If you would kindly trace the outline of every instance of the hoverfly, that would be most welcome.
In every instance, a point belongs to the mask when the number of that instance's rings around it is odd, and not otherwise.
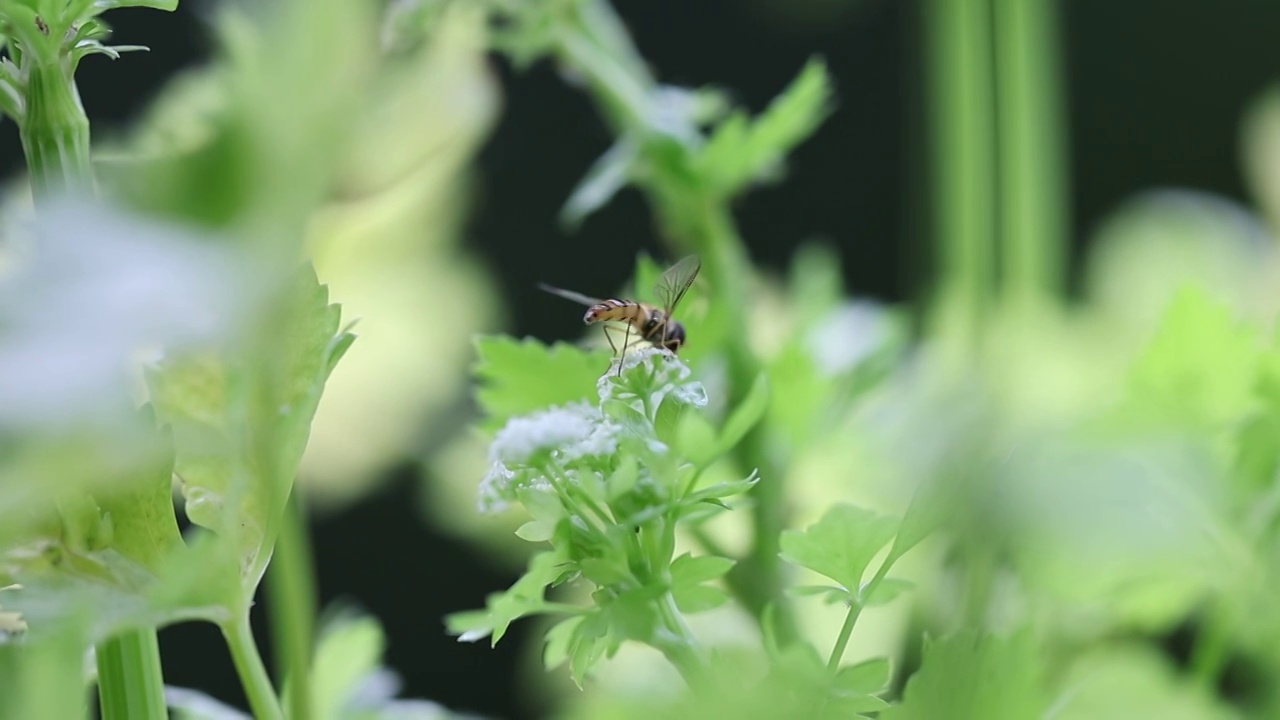
[[[548,292],[589,307],[583,318],[585,324],[613,321],[623,323],[627,326],[622,352],[624,358],[629,343],[631,331],[635,330],[640,339],[676,354],[686,340],[685,327],[673,318],[674,311],[696,278],[701,266],[699,256],[691,255],[682,259],[664,272],[655,285],[654,296],[663,307],[631,300],[594,298],[575,292],[539,283],[539,287]],[[606,331],[606,337],[616,355],[618,350],[611,336]]]

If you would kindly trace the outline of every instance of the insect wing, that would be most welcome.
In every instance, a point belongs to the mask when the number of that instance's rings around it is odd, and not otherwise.
[[[664,308],[665,312],[669,318],[676,307],[693,283],[700,269],[701,264],[698,255],[691,255],[682,259],[663,273],[656,284],[654,292],[655,297]]]
[[[579,293],[539,283],[538,287],[543,290],[550,293],[580,304],[588,306],[592,306],[602,304],[605,300],[592,297]]]

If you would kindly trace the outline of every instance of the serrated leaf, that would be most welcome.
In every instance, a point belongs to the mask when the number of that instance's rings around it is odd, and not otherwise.
[[[562,557],[553,550],[535,555],[531,560],[525,574],[504,592],[491,594],[486,602],[486,609],[456,612],[446,616],[445,622],[448,632],[458,636],[460,642],[472,642],[491,635],[491,645],[496,645],[513,621],[528,615],[544,611],[550,606],[543,599],[545,589],[561,575]]]
[[[608,364],[602,353],[591,353],[563,342],[548,346],[531,338],[521,341],[505,336],[485,336],[476,339],[478,360],[473,372],[480,384],[475,397],[487,415],[481,427],[491,430],[499,428],[511,417],[554,406],[585,399],[596,400],[596,381]]]
[[[575,188],[561,210],[560,221],[570,232],[576,230],[583,219],[605,205],[629,180],[639,154],[637,143],[624,136],[612,146],[594,163],[585,176]]]
[[[831,85],[824,61],[814,58],[809,61],[796,78],[755,120],[750,122],[741,114],[732,115],[717,127],[698,157],[698,164],[716,191],[723,196],[731,196],[753,182],[774,178],[786,154],[812,134],[832,111]]]
[[[593,667],[603,658],[607,648],[608,619],[601,609],[587,615],[573,628],[569,645],[569,660],[571,676],[577,686],[582,690],[585,679]]]
[[[334,361],[333,355],[349,344],[339,335],[340,307],[329,303],[328,288],[319,282],[310,264],[303,264],[261,316],[264,329],[261,351],[246,360],[209,353],[172,358],[147,374],[148,387],[158,419],[172,427],[175,451],[174,473],[181,479],[190,519],[235,543],[243,557],[242,580],[246,590],[252,592],[266,567],[274,537],[274,525],[284,504],[310,433],[311,422]]]
[[[860,587],[862,574],[876,553],[894,537],[900,523],[897,519],[845,504],[833,506],[818,522],[801,532],[793,530],[784,531],[781,538],[782,557],[789,562],[815,571],[852,590]]]
[[[573,634],[576,628],[583,620],[583,616],[579,615],[563,619],[547,630],[544,637],[545,643],[543,658],[544,670],[551,671],[568,661]]]
[[[882,720],[930,720],[943,717],[953,720],[1022,720],[1041,717],[1046,708],[1041,689],[1040,657],[1030,633],[1024,632],[1008,639],[992,636],[980,636],[972,631],[963,631],[926,644],[921,667],[907,682],[902,703],[884,710],[881,715]]]

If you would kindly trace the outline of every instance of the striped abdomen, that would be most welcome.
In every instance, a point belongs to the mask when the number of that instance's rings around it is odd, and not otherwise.
[[[670,319],[663,310],[653,306],[626,300],[610,299],[589,308],[583,319],[586,324],[604,321],[626,322],[639,334],[642,339],[676,353],[685,341],[685,330],[680,323]]]

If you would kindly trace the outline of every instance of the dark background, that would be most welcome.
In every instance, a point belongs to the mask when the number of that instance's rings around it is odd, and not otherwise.
[[[712,83],[729,88],[751,109],[761,110],[815,52],[825,57],[838,84],[839,109],[816,136],[794,154],[785,184],[757,191],[740,203],[738,218],[756,261],[780,268],[799,243],[818,238],[840,247],[850,290],[894,302],[908,298],[921,280],[913,261],[921,247],[924,207],[918,0],[619,0],[615,4],[663,81],[689,85]],[[1091,228],[1123,199],[1153,186],[1184,185],[1247,201],[1237,154],[1241,111],[1267,84],[1280,78],[1275,40],[1280,8],[1274,0],[1238,0],[1210,5],[1197,0],[1073,0],[1062,4],[1070,138],[1073,241],[1077,259]],[[570,237],[560,231],[555,219],[561,202],[610,140],[586,97],[567,87],[546,64],[519,75],[498,62],[506,97],[503,119],[481,156],[482,188],[466,242],[486,259],[512,302],[512,331],[549,338],[569,336],[581,330],[577,318],[532,289],[538,280],[572,284],[589,276],[588,292],[605,295],[624,281],[639,249],[657,251],[643,198],[627,191]],[[423,527],[415,508],[416,470],[405,468],[375,496],[317,523],[314,529],[322,602],[343,599],[361,604],[384,621],[390,639],[389,662],[406,680],[405,696],[431,698],[453,707],[506,717],[538,716],[510,678],[523,628],[519,624],[499,648],[458,644],[444,635],[439,619],[447,612],[481,605],[484,595],[515,579],[487,574],[477,555]],[[86,60],[78,76],[83,99],[98,133],[122,126],[144,106],[174,69],[208,56],[200,3],[185,2],[176,14],[130,9],[110,14],[118,42],[150,45],[152,53]],[[206,689],[224,700],[244,705],[233,669],[215,627],[186,624],[161,633],[167,682]],[[10,175],[22,167],[16,131],[8,123],[0,132],[0,168]],[[796,3],[820,10],[815,19],[799,20],[778,10]]]

